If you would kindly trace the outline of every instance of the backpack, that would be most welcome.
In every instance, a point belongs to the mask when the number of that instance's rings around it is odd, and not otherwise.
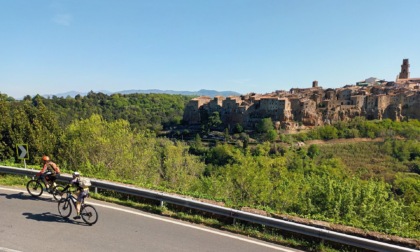
[[[47,170],[51,172],[52,175],[60,174],[61,171],[60,170],[59,166],[52,162],[48,162],[47,165]]]
[[[91,186],[91,182],[89,178],[80,178],[79,181],[79,186],[85,189]]]
[[[55,167],[55,171],[58,175],[59,174],[61,173],[60,169],[58,165],[56,165]],[[53,166],[53,168],[54,168],[54,167]]]

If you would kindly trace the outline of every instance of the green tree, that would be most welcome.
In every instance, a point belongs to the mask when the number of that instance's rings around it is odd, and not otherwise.
[[[216,146],[210,149],[207,153],[206,161],[208,164],[212,164],[218,166],[223,166],[234,161],[234,156],[233,152],[234,148],[231,146],[227,144],[217,144]]]
[[[277,139],[278,135],[276,130],[272,129],[273,130],[269,130],[266,134],[266,135],[265,139],[269,141],[275,141]]]
[[[204,171],[204,165],[199,158],[188,153],[188,146],[181,142],[173,142],[165,138],[157,139],[151,131],[133,131],[128,121],[120,120],[108,122],[98,115],[92,115],[89,119],[77,120],[70,125],[62,139],[63,147],[60,152],[61,156],[68,158],[66,164],[69,170],[79,170],[89,176],[110,178],[127,181],[134,181],[141,184],[150,184],[156,186],[163,186],[177,190],[188,190]]]
[[[224,132],[224,136],[225,142],[228,142],[230,139],[229,129],[227,127]]]
[[[325,126],[318,128],[319,135],[321,139],[329,140],[338,138],[338,131],[334,126],[328,125],[326,126]]]
[[[190,142],[190,153],[201,156],[206,154],[206,149],[202,142],[202,140],[199,134],[196,134],[195,138]]]
[[[189,191],[191,187],[198,183],[198,178],[204,173],[204,164],[200,162],[199,158],[188,154],[188,147],[185,143],[178,141],[174,144],[173,142],[161,139],[158,151],[161,152],[161,165],[159,171],[162,182],[161,184],[168,188],[171,188],[181,192]]]
[[[271,118],[269,117],[261,120],[257,125],[257,132],[262,133],[267,133],[273,130],[274,130],[274,126]]]
[[[208,121],[208,127],[211,131],[211,129],[215,129],[219,127],[222,123],[221,119],[220,118],[219,112],[214,112],[209,116]]]
[[[242,133],[244,130],[242,125],[238,123],[236,124],[235,125],[233,129],[233,133]]]
[[[308,156],[312,158],[313,158],[318,155],[320,154],[320,150],[318,146],[314,144],[313,144],[309,146],[308,151]]]
[[[405,201],[406,205],[410,205],[412,203],[416,204],[416,203],[420,202],[420,175],[418,174],[410,174],[398,173],[394,182],[394,189],[397,193],[398,197],[399,197]]]
[[[13,155],[13,147],[12,149],[13,142],[11,136],[12,130],[12,118],[10,115],[11,111],[11,107],[13,102],[8,100],[8,96],[0,93],[0,119],[1,117],[0,124],[0,160],[10,159]]]

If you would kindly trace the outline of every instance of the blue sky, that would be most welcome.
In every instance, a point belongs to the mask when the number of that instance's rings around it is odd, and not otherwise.
[[[59,0],[1,0],[0,5],[0,93],[19,98],[27,95],[64,93],[70,91],[88,92],[105,90],[113,92],[134,89],[152,89],[192,91],[207,89],[222,91],[235,91],[243,94],[251,92],[263,93],[279,90],[310,87],[314,79],[324,88],[336,88],[372,77],[393,81],[399,72],[403,58],[409,58],[411,77],[420,77],[420,0],[222,0]]]

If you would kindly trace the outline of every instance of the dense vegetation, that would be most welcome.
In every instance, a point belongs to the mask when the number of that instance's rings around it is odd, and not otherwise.
[[[16,144],[25,143],[29,144],[30,158],[29,163],[36,164],[43,154],[49,154],[65,171],[78,170],[87,176],[121,181],[147,187],[187,194],[225,202],[229,206],[236,208],[244,206],[263,209],[275,213],[284,213],[350,225],[361,228],[409,237],[420,238],[420,121],[410,120],[404,122],[382,121],[369,121],[359,118],[350,121],[318,128],[294,135],[286,135],[275,129],[268,119],[261,122],[255,135],[262,141],[256,144],[249,145],[249,135],[239,128],[233,136],[227,131],[222,133],[225,139],[212,145],[204,144],[200,133],[190,142],[157,137],[156,132],[166,126],[179,124],[183,108],[189,97],[165,95],[108,95],[90,93],[87,97],[45,99],[39,96],[33,98],[27,97],[22,101],[16,101],[0,94],[0,160],[4,162],[18,162],[15,151]],[[353,138],[355,137],[384,138],[381,142],[358,143],[342,145],[295,145],[299,141],[322,139]],[[207,134],[212,127],[205,127]]]

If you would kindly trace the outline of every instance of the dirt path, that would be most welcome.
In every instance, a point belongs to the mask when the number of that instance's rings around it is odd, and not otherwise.
[[[351,138],[347,139],[341,139],[323,140],[310,140],[305,142],[306,145],[310,145],[315,144],[319,145],[330,144],[349,143],[366,142],[383,142],[384,140],[384,138],[373,138],[375,139],[369,138]]]

